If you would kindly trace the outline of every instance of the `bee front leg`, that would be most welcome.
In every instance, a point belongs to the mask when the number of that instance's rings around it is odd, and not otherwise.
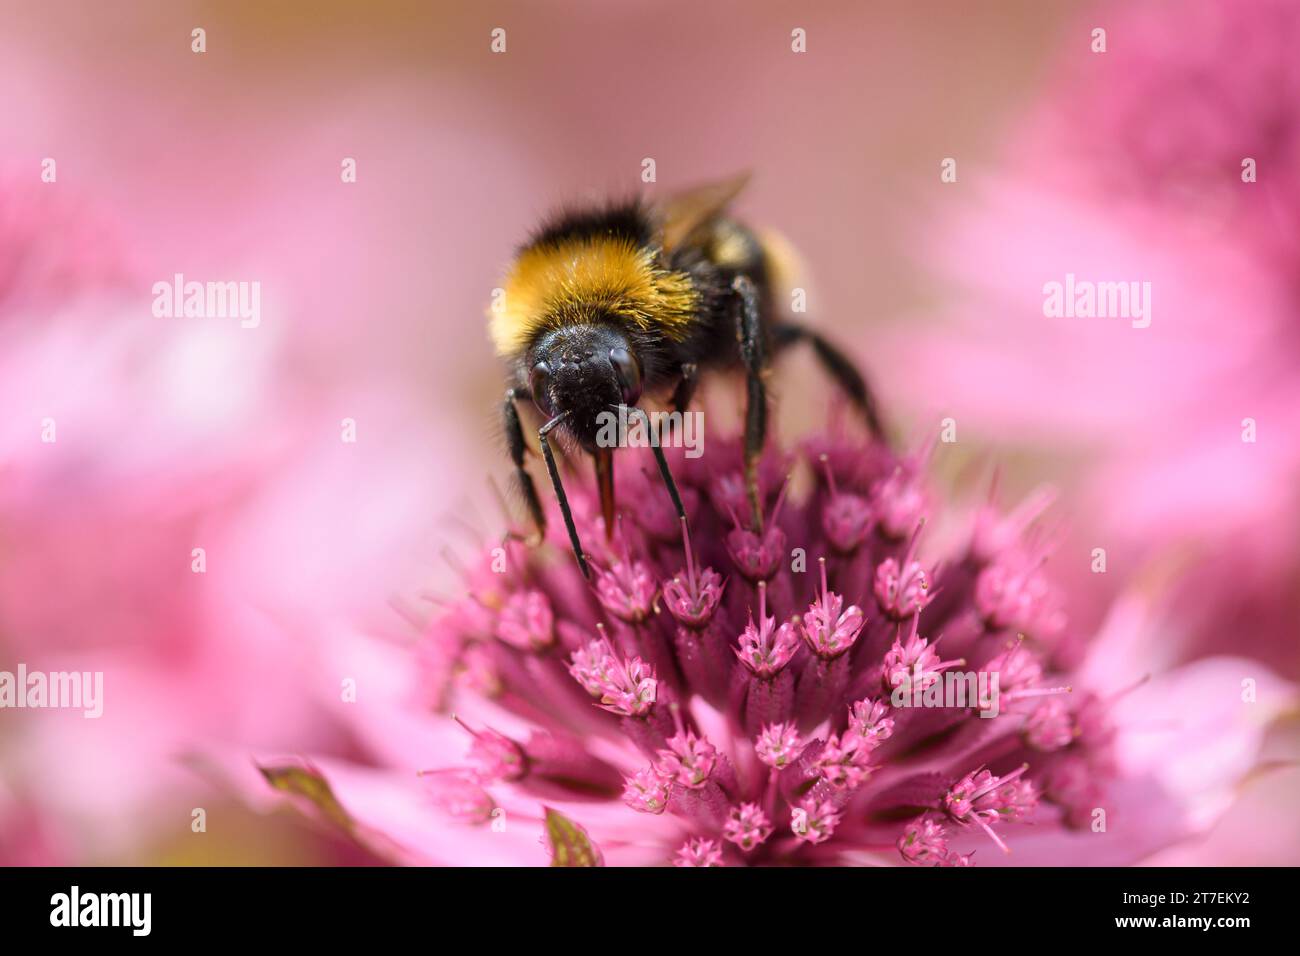
[[[744,465],[746,486],[754,528],[761,533],[763,529],[763,518],[758,483],[758,464],[767,433],[767,395],[763,375],[767,366],[766,346],[762,324],[758,290],[748,276],[735,277],[732,287],[738,297],[737,326],[736,332],[740,355],[746,371],[747,389],[744,440]]]
[[[565,416],[561,414],[548,421],[538,432],[539,442],[550,479],[558,501],[575,558],[585,579],[591,580],[591,571],[580,541],[569,503],[548,437],[551,431],[563,422]]]
[[[673,393],[671,401],[675,410],[684,414],[688,407],[693,397],[699,382],[699,371],[697,363],[686,363],[681,366],[680,373],[680,379]]]
[[[646,412],[640,408],[626,405],[622,407],[624,414],[638,416],[651,439],[651,447],[664,482],[679,520],[684,522],[687,518],[683,502],[660,443],[658,434],[652,425]],[[677,391],[681,390],[680,383]]]
[[[530,517],[535,529],[535,543],[540,543],[545,533],[546,523],[545,515],[534,483],[524,464],[526,446],[517,405],[519,398],[514,388],[506,390],[503,412],[504,429],[510,457],[515,469],[516,479],[522,491]]]

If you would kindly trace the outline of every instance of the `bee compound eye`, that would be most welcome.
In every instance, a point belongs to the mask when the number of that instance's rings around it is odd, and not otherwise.
[[[548,415],[553,414],[549,392],[549,386],[552,372],[546,362],[539,362],[531,369],[529,385],[532,398],[536,406]]]
[[[609,351],[610,361],[617,373],[621,389],[622,400],[627,406],[635,405],[642,393],[642,381],[640,367],[636,357],[623,347],[615,347]]]

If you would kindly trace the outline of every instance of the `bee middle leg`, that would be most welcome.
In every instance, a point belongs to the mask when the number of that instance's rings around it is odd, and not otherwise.
[[[759,292],[753,281],[742,274],[734,279],[732,286],[738,297],[737,326],[736,331],[740,354],[746,372],[747,392],[744,435],[744,469],[746,486],[754,528],[761,533],[763,529],[763,519],[758,482],[758,465],[767,433],[767,393],[763,375],[767,366],[765,331],[762,325]]]
[[[697,363],[686,363],[681,366],[680,373],[680,378],[671,398],[671,403],[676,411],[685,413],[693,397],[699,382],[699,369]]]
[[[546,521],[542,505],[532,478],[524,466],[526,446],[517,404],[520,399],[515,389],[511,388],[506,391],[503,409],[503,422],[508,451],[515,470],[516,478],[523,494],[530,519],[534,526],[536,536],[539,541],[545,535]]]

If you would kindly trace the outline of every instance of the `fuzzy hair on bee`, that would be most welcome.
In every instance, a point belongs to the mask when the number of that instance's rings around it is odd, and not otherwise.
[[[640,332],[678,342],[685,338],[702,305],[702,294],[689,275],[666,266],[651,243],[650,222],[642,205],[635,200],[594,212],[584,211],[556,216],[520,251],[504,283],[503,307],[492,317],[490,332],[500,355],[514,358],[544,332],[567,326],[609,321],[624,324]]]
[[[503,283],[503,296],[489,316],[489,336],[512,372],[503,407],[507,445],[533,523],[540,535],[545,529],[544,511],[525,463],[526,447],[518,405],[530,401],[546,419],[537,436],[580,569],[589,576],[589,567],[575,529],[550,442],[559,437],[593,457],[607,536],[613,532],[615,505],[612,449],[601,442],[603,415],[638,413],[642,397],[656,397],[685,412],[703,373],[713,369],[741,367],[746,376],[745,461],[751,523],[760,531],[763,519],[758,497],[756,465],[766,435],[767,395],[764,380],[771,353],[805,340],[861,412],[875,435],[883,434],[873,397],[852,362],[818,333],[775,314],[769,277],[776,271],[778,251],[726,211],[749,177],[744,175],[691,190],[654,205],[635,199],[565,210],[549,219],[519,249]],[[653,447],[665,485],[682,520],[687,519],[662,449]]]

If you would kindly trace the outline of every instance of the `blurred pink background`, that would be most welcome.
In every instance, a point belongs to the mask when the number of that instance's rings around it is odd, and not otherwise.
[[[0,712],[0,863],[353,863],[370,857],[285,809],[247,810],[219,769],[268,750],[378,761],[355,721],[374,662],[360,633],[394,646],[410,639],[401,609],[451,581],[443,550],[499,521],[488,483],[506,478],[496,419],[502,376],[486,337],[483,310],[513,248],[540,214],[561,200],[642,191],[649,197],[748,168],[756,175],[738,211],[785,234],[806,261],[810,320],[856,349],[895,418],[919,434],[956,415],[961,440],[941,463],[951,481],[994,459],[1012,490],[1047,480],[1060,488],[1071,537],[1053,566],[1080,618],[1096,625],[1121,589],[1138,579],[1167,599],[1160,657],[1171,662],[1229,649],[1296,678],[1297,427],[1294,269],[1261,258],[1220,222],[1190,230],[1181,210],[1126,198],[1100,174],[1115,158],[1075,151],[1056,126],[1073,71],[1111,69],[1116,89],[1161,31],[1125,30],[1119,9],[1021,2],[819,3],[216,3],[139,2],[107,6],[0,3],[0,447],[0,668],[103,669],[106,715],[97,722],[62,712]],[[1046,325],[1040,285],[1070,267],[1193,279],[1162,302],[1152,333]],[[1167,852],[1167,863],[1300,862],[1296,769],[1266,773],[1203,841]],[[192,279],[261,282],[261,325],[244,330],[235,319],[156,319],[151,286],[179,272]],[[801,356],[776,374],[783,431],[820,412],[830,391]],[[1079,124],[1100,136],[1124,105],[1098,95]],[[1249,413],[1265,420],[1255,458],[1242,461],[1235,423]],[[1264,757],[1293,759],[1295,717],[1272,731]],[[1092,21],[1114,23],[1104,64],[1088,61]],[[1239,309],[1227,371],[1215,317]],[[1097,539],[1116,555],[1104,582],[1087,571]],[[1201,71],[1245,69],[1232,50],[1207,51]],[[1159,24],[1188,15],[1174,4],[1129,4]],[[1230,584],[1225,593],[1177,590],[1200,574]],[[958,183],[939,182],[943,158],[958,158]],[[492,28],[507,29],[507,53],[489,52]],[[790,53],[792,28],[807,30],[808,53]],[[659,183],[640,184],[643,158],[655,158]],[[1195,444],[1206,428],[1223,429],[1223,447]],[[341,701],[340,683],[359,679],[358,704]],[[1289,95],[1282,72],[1256,95]],[[1213,424],[1214,395],[1239,398]],[[340,442],[340,421],[356,420],[356,444]],[[196,807],[208,809],[208,833],[190,829]],[[191,573],[194,547],[206,549],[207,573]],[[44,418],[57,421],[57,443],[40,442]],[[343,159],[356,159],[357,182],[340,181]],[[43,159],[57,161],[57,182],[40,181]],[[191,52],[193,28],[206,30],[206,53]]]

